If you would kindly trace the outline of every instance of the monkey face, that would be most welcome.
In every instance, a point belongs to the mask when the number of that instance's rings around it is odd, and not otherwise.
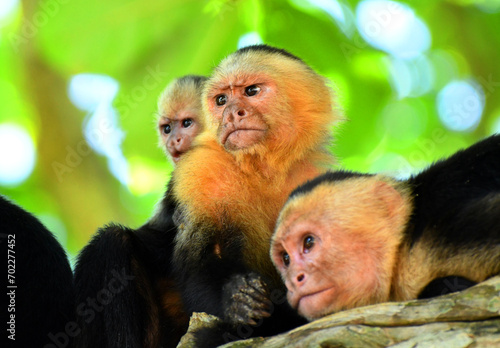
[[[362,305],[369,304],[378,293],[378,284],[377,275],[373,268],[372,258],[363,241],[357,239],[348,231],[342,231],[339,227],[325,226],[320,222],[312,220],[306,220],[290,224],[284,237],[272,246],[272,259],[283,279],[288,290],[287,297],[289,304],[301,315],[308,319],[313,320],[328,314]]]
[[[375,289],[375,277],[369,268],[364,265],[365,258],[361,244],[350,238],[350,234],[342,232],[339,227],[325,225],[323,220],[314,218],[310,219],[301,215],[295,219],[292,215],[276,233],[280,236],[284,236],[273,243],[271,255],[275,265],[281,274],[287,288],[287,299],[290,305],[301,315],[309,320],[313,320],[328,314],[352,307],[369,298]]]
[[[264,141],[270,129],[270,124],[266,119],[266,115],[272,106],[273,101],[276,97],[276,86],[270,79],[263,75],[254,74],[243,78],[237,78],[231,75],[218,83],[212,88],[208,94],[208,105],[210,113],[218,124],[217,132],[217,136],[220,143],[226,150],[235,151],[249,149]]]
[[[183,108],[170,117],[162,117],[159,119],[158,126],[162,143],[174,162],[177,163],[183,154],[188,151],[194,138],[198,135],[202,128],[199,122],[199,116],[196,109],[189,108]]]
[[[282,169],[288,167],[285,159],[309,158],[308,152],[326,143],[330,137],[327,128],[339,117],[332,106],[333,94],[324,79],[298,58],[275,50],[261,49],[242,49],[224,59],[215,70],[205,86],[203,94],[203,105],[210,122],[208,126],[219,143],[238,160],[248,161],[252,158],[267,158],[265,167],[279,165]]]
[[[399,194],[389,185],[376,179],[363,178],[358,180],[347,180],[338,185],[330,183],[318,185],[309,192],[290,199],[282,209],[271,244],[271,257],[288,290],[287,297],[291,306],[307,319],[312,320],[333,312],[388,300],[392,272],[394,267],[396,251],[399,244],[398,231],[394,232],[394,222],[391,218],[393,209],[391,197],[395,199],[395,206],[400,207]]]
[[[319,232],[321,227],[310,221],[304,221],[290,225],[285,237],[278,242],[273,244],[272,253],[272,259],[283,279],[288,290],[287,297],[289,304],[303,316],[310,320],[330,312],[329,308],[338,292],[337,287],[332,278],[325,270],[323,254],[326,241]]]
[[[204,128],[201,100],[202,88],[207,77],[194,75],[187,75],[171,82],[160,95],[158,101],[158,127],[160,138],[160,145],[166,152],[175,164],[178,162],[182,155],[190,149],[193,140]]]

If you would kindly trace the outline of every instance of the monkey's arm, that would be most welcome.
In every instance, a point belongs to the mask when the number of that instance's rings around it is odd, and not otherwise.
[[[192,226],[182,218],[177,221],[181,227],[175,242],[175,251],[172,264],[175,277],[179,283],[179,287],[182,291],[183,300],[188,313],[197,312],[205,312],[222,318],[224,313],[222,302],[222,289],[234,274],[246,274],[250,270],[242,263],[242,239],[239,230],[228,227],[221,233],[216,233],[214,227],[208,227],[196,224]],[[191,236],[187,239],[183,239],[183,236]]]
[[[200,329],[194,332],[196,348],[212,348],[232,341],[245,339],[251,337],[276,335],[307,323],[305,319],[299,316],[288,304],[286,300],[286,292],[282,289],[273,289],[268,286],[261,275],[254,272],[232,274],[222,287],[220,303],[212,302],[220,307],[222,321],[212,327]]]

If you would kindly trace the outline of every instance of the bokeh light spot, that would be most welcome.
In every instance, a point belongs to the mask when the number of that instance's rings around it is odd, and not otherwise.
[[[446,85],[439,93],[437,97],[437,105],[439,117],[442,123],[449,129],[453,131],[472,131],[477,127],[481,119],[484,108],[484,93],[480,85],[471,81],[453,81]]]
[[[19,5],[19,0],[2,0],[0,3],[0,21],[4,20],[4,19],[9,17],[16,9]]]
[[[84,124],[84,132],[85,138],[89,145],[98,153],[108,158],[108,167],[110,171],[122,184],[126,184],[129,179],[129,170],[127,161],[122,152],[121,147],[124,137],[124,133],[120,128],[118,124],[118,116],[112,105],[105,103],[101,103],[92,114],[85,119]]]
[[[408,59],[406,60],[394,58],[390,59],[389,64],[389,69],[391,73],[391,83],[399,99],[407,97],[416,97],[424,94],[430,91],[434,82],[434,72],[433,67],[425,54],[414,59]]]
[[[70,100],[79,108],[90,113],[84,120],[83,132],[86,140],[93,150],[102,155],[106,156],[108,160],[108,167],[111,173],[123,184],[127,184],[129,180],[129,167],[127,161],[122,153],[121,146],[124,136],[123,132],[119,126],[118,116],[116,110],[112,107],[112,102],[118,92],[119,86],[118,82],[109,76],[103,75],[85,73],[76,75],[70,80],[68,91]]]
[[[253,45],[262,44],[263,42],[262,38],[260,36],[257,32],[251,32],[243,35],[239,38],[237,48],[238,46],[238,49],[249,46]]]
[[[69,97],[73,104],[82,110],[89,112],[95,110],[100,103],[111,103],[118,91],[119,85],[117,81],[110,77],[105,75],[83,73],[73,76],[70,81],[68,93]]]
[[[31,174],[35,166],[36,156],[35,146],[32,139],[25,129],[15,124],[4,123],[0,125],[0,184],[7,186],[14,186],[18,185],[27,179]]]
[[[431,43],[431,36],[429,30],[424,22],[416,16],[413,10],[409,6],[394,1],[380,0],[365,0],[360,3],[356,10],[356,16],[358,29],[362,37],[371,45],[401,59],[408,59],[418,56],[429,48]]]

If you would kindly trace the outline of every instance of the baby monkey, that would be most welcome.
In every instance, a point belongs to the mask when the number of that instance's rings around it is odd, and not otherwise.
[[[421,173],[404,181],[399,181],[383,176],[340,171],[323,174],[293,191],[280,214],[271,244],[271,256],[286,285],[288,301],[300,314],[310,320],[345,309],[388,301],[403,301],[418,298],[428,284],[433,284],[439,278],[458,277],[470,282],[479,282],[500,273],[500,135],[495,135],[432,165]]]
[[[187,75],[171,82],[160,95],[158,102],[158,110],[159,116],[158,123],[158,127],[160,138],[160,145],[165,151],[168,157],[176,164],[181,158],[190,148],[193,140],[203,130],[201,96],[203,85],[207,78],[203,76],[193,75]]]

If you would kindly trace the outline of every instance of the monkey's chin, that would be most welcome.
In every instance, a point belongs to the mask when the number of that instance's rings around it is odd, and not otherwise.
[[[303,316],[309,320],[313,320],[329,314],[329,310],[330,306],[335,299],[335,288],[331,287],[326,289],[302,296],[298,300],[296,308],[299,314]]]
[[[227,150],[234,151],[246,149],[251,147],[261,142],[264,137],[266,132],[264,130],[252,129],[238,129],[228,134],[224,142],[224,146]]]
[[[177,164],[178,162],[181,158],[181,156],[185,153],[181,152],[173,152],[175,153],[170,153],[170,157],[171,157],[173,162],[175,163],[173,164]]]

